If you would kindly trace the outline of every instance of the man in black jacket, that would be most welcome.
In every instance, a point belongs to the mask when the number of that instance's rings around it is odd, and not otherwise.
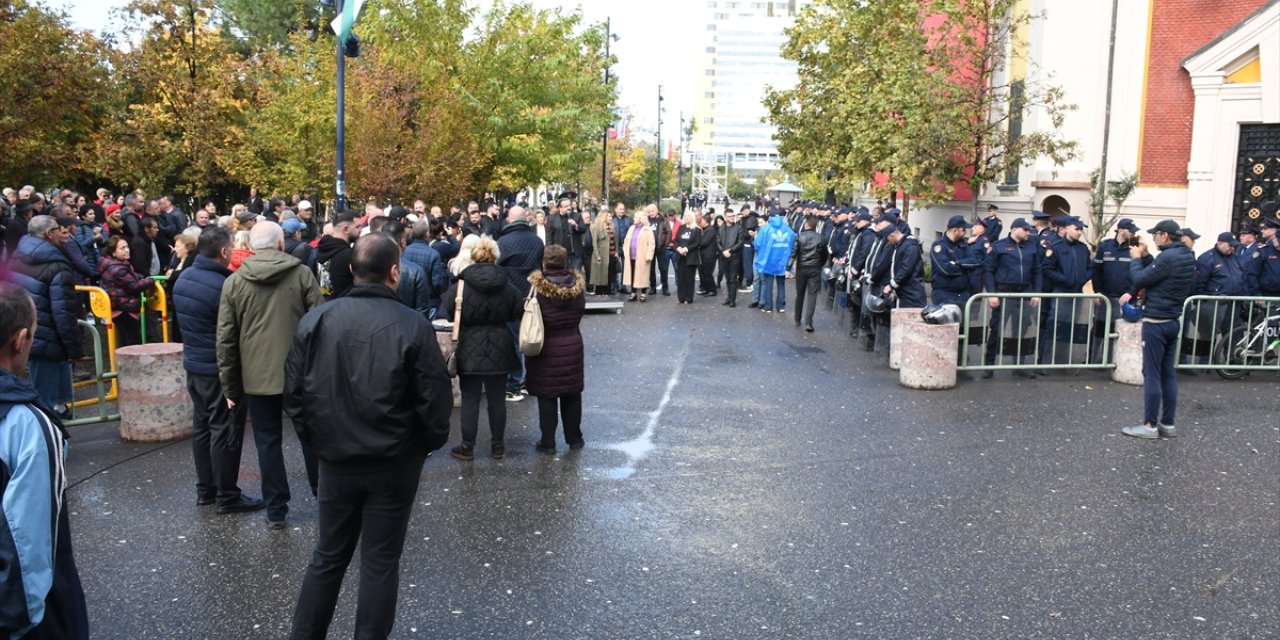
[[[360,230],[356,223],[356,215],[354,211],[343,210],[335,216],[330,233],[321,238],[316,249],[315,264],[316,275],[325,301],[342,297],[349,291],[353,284],[351,269],[352,251],[351,243],[359,236]]]
[[[801,232],[797,237],[795,250],[793,254],[795,263],[796,285],[796,307],[798,312],[794,321],[795,326],[800,326],[803,317],[806,332],[814,332],[812,321],[820,288],[821,272],[827,261],[828,255],[828,244],[816,230],[817,218],[809,215],[804,221]]]
[[[314,309],[301,319],[285,364],[284,404],[301,440],[313,448],[319,460],[319,538],[303,582],[293,619],[292,638],[326,638],[346,570],[359,538],[363,538],[355,637],[386,637],[394,625],[400,558],[425,456],[447,442],[452,401],[450,382],[433,330],[422,315],[402,305],[396,297],[400,255],[396,242],[385,234],[372,233],[356,242],[351,263],[355,283],[346,297]],[[369,366],[368,358],[377,358],[380,366]]]
[[[721,263],[727,291],[726,299],[722,304],[731,308],[736,307],[736,296],[741,285],[743,265],[743,257],[742,253],[746,234],[737,218],[737,213],[730,209],[728,213],[727,224],[720,231],[718,239],[718,246],[721,253]]]
[[[1176,436],[1175,419],[1177,400],[1177,383],[1175,367],[1176,342],[1180,331],[1179,323],[1185,301],[1194,291],[1196,261],[1191,251],[1181,240],[1181,227],[1173,220],[1164,220],[1148,231],[1161,252],[1155,259],[1151,257],[1144,243],[1130,249],[1131,287],[1136,291],[1145,291],[1142,325],[1143,376],[1144,380],[1144,424],[1122,428],[1124,435],[1151,439]],[[1131,297],[1127,292],[1121,299],[1121,304],[1128,303]]]

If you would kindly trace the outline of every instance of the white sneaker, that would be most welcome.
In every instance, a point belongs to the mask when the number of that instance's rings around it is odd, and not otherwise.
[[[525,395],[524,395],[518,391],[507,391],[505,394],[505,398],[507,402],[520,402],[525,399]]]
[[[1122,428],[1122,433],[1129,436],[1147,439],[1158,439],[1160,435],[1159,429],[1143,424]]]

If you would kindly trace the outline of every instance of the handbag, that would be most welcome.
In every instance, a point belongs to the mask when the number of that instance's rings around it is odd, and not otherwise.
[[[524,313],[520,324],[519,337],[519,346],[522,353],[526,356],[538,356],[542,350],[545,337],[543,320],[539,303],[535,291],[531,289],[524,303]]]
[[[462,308],[464,281],[459,279],[457,285],[457,294],[455,300],[455,311],[452,330],[450,346],[445,358],[448,375],[453,378],[458,376],[457,351],[462,313]]]

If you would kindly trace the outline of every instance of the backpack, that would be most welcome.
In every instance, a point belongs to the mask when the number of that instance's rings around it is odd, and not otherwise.
[[[322,295],[327,299],[333,295],[333,286],[330,271],[330,267],[331,259],[323,262],[317,262],[315,265],[317,280],[320,286]]]

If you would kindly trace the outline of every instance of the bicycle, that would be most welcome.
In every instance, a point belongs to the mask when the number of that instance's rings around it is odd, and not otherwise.
[[[1217,341],[1214,351],[1213,362],[1220,362],[1227,365],[1250,366],[1264,366],[1280,364],[1280,308],[1273,307],[1267,312],[1276,311],[1270,315],[1265,315],[1232,345],[1229,336],[1221,336]],[[1250,369],[1238,369],[1228,366],[1215,370],[1222,379],[1233,380],[1240,379],[1248,375]]]

